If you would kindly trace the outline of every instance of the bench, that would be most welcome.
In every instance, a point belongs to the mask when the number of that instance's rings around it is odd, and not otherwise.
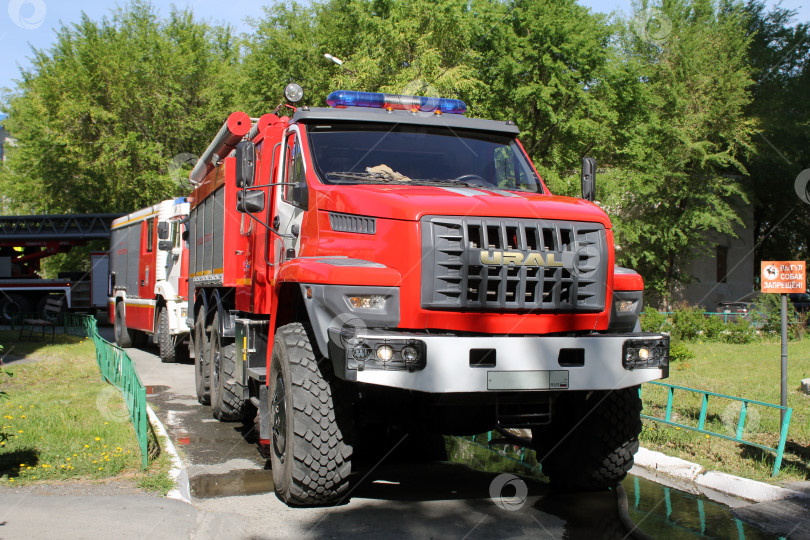
[[[46,329],[50,327],[52,336],[52,343],[55,339],[55,330],[61,314],[65,297],[61,296],[57,297],[49,297],[44,306],[41,318],[31,318],[23,319],[23,324],[21,328],[20,339],[27,338],[31,339],[35,327],[39,327],[41,331],[41,335],[44,339]],[[28,334],[24,335],[26,328],[28,329]]]

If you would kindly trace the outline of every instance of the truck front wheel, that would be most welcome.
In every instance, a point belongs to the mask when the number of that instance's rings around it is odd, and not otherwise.
[[[205,329],[205,312],[204,308],[200,308],[195,318],[194,331],[195,365],[195,382],[196,394],[199,402],[204,405],[209,405],[211,401],[210,396],[210,375],[209,352],[209,336]]]
[[[612,488],[624,478],[632,467],[639,444],[638,437],[641,431],[641,402],[638,392],[638,386],[622,389],[563,395],[555,404],[551,425],[532,429],[532,439],[544,474],[550,478],[553,486],[568,491],[597,491]]]
[[[351,466],[352,448],[345,436],[349,419],[336,412],[335,381],[328,371],[330,365],[328,361],[319,362],[313,350],[305,327],[299,323],[293,323],[278,329],[273,347],[269,384],[270,395],[271,463],[276,494],[285,503],[292,506],[318,506],[337,503],[347,494]],[[340,411],[348,410],[348,403],[338,403]]]
[[[176,338],[170,334],[169,316],[167,308],[165,306],[160,309],[158,319],[158,330],[159,352],[160,359],[164,363],[175,363],[177,359],[177,353],[175,344]]]
[[[235,345],[233,338],[222,338],[219,324],[220,316],[217,312],[213,318],[209,347],[210,383],[210,398],[214,417],[223,421],[238,421],[244,419],[246,414],[248,401],[244,399],[245,388],[243,381],[236,379]]]
[[[133,332],[126,327],[125,314],[125,306],[123,301],[116,303],[115,312],[114,332],[116,345],[122,348],[130,348],[133,344]]]

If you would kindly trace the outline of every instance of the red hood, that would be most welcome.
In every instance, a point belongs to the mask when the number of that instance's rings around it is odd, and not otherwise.
[[[610,219],[597,205],[581,199],[537,194],[500,191],[488,191],[472,188],[451,188],[426,186],[360,185],[359,186],[319,186],[318,209],[350,214],[413,221],[417,221],[424,215],[486,216],[549,219],[594,222],[602,223],[606,228],[611,228]]]

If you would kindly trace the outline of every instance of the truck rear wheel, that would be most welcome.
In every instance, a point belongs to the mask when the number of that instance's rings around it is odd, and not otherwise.
[[[126,327],[124,302],[122,301],[116,304],[115,311],[115,318],[114,327],[115,341],[118,346],[122,348],[128,348],[132,347],[133,341],[133,333]]]
[[[353,448],[345,439],[344,430],[348,429],[347,420],[336,411],[334,379],[326,371],[330,367],[328,362],[318,362],[304,326],[298,322],[278,328],[273,348],[269,384],[270,393],[271,463],[276,494],[286,504],[294,506],[317,506],[335,503],[347,494]]]
[[[233,338],[222,338],[219,326],[220,314],[216,313],[213,320],[209,345],[210,383],[210,399],[214,417],[223,421],[238,421],[244,419],[247,409],[248,401],[244,399],[245,389],[243,382],[236,379],[235,344]]]
[[[629,388],[606,391],[592,392],[588,395],[572,394],[563,397],[555,408],[551,425],[532,429],[532,439],[544,474],[550,478],[553,486],[568,491],[596,491],[611,488],[624,479],[634,462],[634,456],[639,446],[638,436],[641,431],[641,402],[638,392],[638,386]]]
[[[169,316],[167,308],[164,306],[159,310],[158,325],[158,330],[159,354],[160,358],[163,363],[174,363],[177,361],[176,338],[170,334]]]
[[[210,392],[210,374],[209,351],[209,336],[205,329],[205,311],[202,307],[198,312],[195,318],[194,330],[195,366],[195,385],[197,397],[199,402],[204,405],[209,405],[211,401]]]
[[[27,298],[18,294],[10,293],[0,293],[0,318],[5,325],[11,323],[13,317],[19,314],[28,313],[30,309]]]

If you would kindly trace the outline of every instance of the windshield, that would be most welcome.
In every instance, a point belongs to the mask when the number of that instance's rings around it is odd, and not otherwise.
[[[454,186],[512,190],[542,193],[542,185],[515,139],[507,135],[422,126],[381,124],[314,124],[309,127],[309,140],[315,166],[320,177],[326,184],[369,183]]]

